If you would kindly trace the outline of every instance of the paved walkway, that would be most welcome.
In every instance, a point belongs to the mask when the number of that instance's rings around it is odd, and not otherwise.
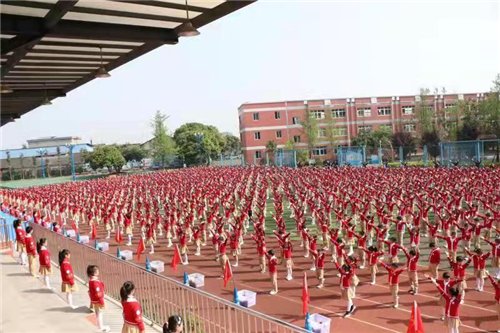
[[[44,287],[42,280],[30,276],[27,267],[20,265],[8,252],[0,252],[0,282],[1,286],[0,315],[0,332],[11,333],[65,333],[70,332],[89,333],[99,332],[95,323],[95,316],[88,308],[89,300],[86,286],[79,282],[79,291],[74,294],[73,299],[77,308],[73,310],[66,303],[65,296],[60,292],[61,280],[58,267],[53,266],[53,273],[51,277],[51,284],[54,289],[50,291]],[[110,326],[112,332],[121,332],[123,320],[121,307],[107,298],[104,316],[105,325]],[[146,333],[155,333],[160,332],[146,325]]]

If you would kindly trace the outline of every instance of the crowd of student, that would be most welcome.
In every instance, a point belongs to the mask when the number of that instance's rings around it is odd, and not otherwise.
[[[435,283],[443,305],[443,318],[451,333],[458,332],[460,304],[464,304],[467,287],[466,268],[472,263],[477,292],[482,292],[487,277],[495,289],[495,302],[500,316],[500,292],[498,281],[500,274],[500,170],[473,168],[409,168],[387,169],[346,168],[332,169],[244,168],[200,168],[41,187],[23,191],[0,190],[1,209],[14,215],[28,219],[59,232],[71,228],[77,232],[85,226],[93,238],[98,231],[119,240],[122,234],[127,236],[128,245],[132,245],[135,236],[139,242],[144,241],[152,255],[156,246],[179,246],[183,264],[189,264],[189,244],[196,244],[195,256],[207,250],[207,242],[211,240],[213,252],[223,271],[230,254],[236,267],[248,234],[255,243],[262,273],[269,271],[273,294],[278,293],[278,265],[285,264],[287,281],[293,279],[294,235],[298,235],[304,258],[311,258],[311,270],[316,271],[319,289],[324,287],[326,257],[328,253],[338,271],[340,291],[347,304],[345,316],[350,316],[356,309],[354,301],[359,280],[357,270],[369,268],[372,284],[376,284],[379,264],[387,271],[394,307],[398,308],[400,275],[404,271],[408,272],[412,294],[419,294],[419,279],[425,277]],[[279,249],[266,249],[270,228],[278,240]],[[419,254],[424,247],[431,249],[427,258]],[[443,272],[443,254],[451,270]],[[402,254],[406,259],[404,265],[398,261]],[[271,226],[269,222],[269,211],[273,211]],[[293,221],[293,228],[285,221]]]

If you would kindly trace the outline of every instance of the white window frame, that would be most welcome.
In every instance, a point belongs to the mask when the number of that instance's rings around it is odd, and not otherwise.
[[[256,159],[258,159],[262,158],[262,152],[260,150],[256,150],[254,155]]]
[[[333,129],[334,136],[346,136],[347,134],[347,128],[345,127],[337,127]]]
[[[327,154],[327,150],[326,146],[320,146],[322,147],[317,147],[313,148],[312,153],[315,156],[326,156]]]
[[[275,120],[277,120],[281,119],[281,116],[280,111],[276,111],[275,110],[274,115]]]
[[[323,110],[311,110],[310,112],[310,116],[316,119],[325,119],[325,111]]]
[[[256,121],[260,120],[260,117],[259,112],[254,112],[253,115],[253,120]]]
[[[293,138],[294,143],[299,143],[301,142],[301,138],[300,135],[294,135]],[[298,141],[297,139],[298,137]]]
[[[254,133],[254,139],[256,140],[260,140],[261,138],[261,132],[259,131],[255,132]]]
[[[379,107],[377,108],[377,112],[379,116],[390,116],[392,111],[390,106],[382,106],[384,107]]]
[[[276,133],[276,138],[282,138],[282,131],[281,130],[277,130]]]
[[[416,124],[412,123],[408,124],[404,124],[403,130],[408,133],[412,133],[416,132]]]
[[[447,109],[456,107],[456,104],[445,104],[444,108]]]
[[[416,107],[409,105],[405,106],[402,106],[402,114],[405,115],[413,115],[414,113],[414,108]]]
[[[325,138],[327,135],[327,129],[323,127],[320,127],[318,130],[318,137],[323,138]]]
[[[332,117],[335,118],[345,118],[346,116],[346,109],[344,108],[340,108],[336,109],[332,109]]]
[[[364,125],[362,126],[358,126],[358,133],[363,132],[361,131],[368,133],[372,132],[373,130],[373,126],[369,125]]]
[[[366,108],[358,108],[356,109],[358,118],[359,117],[370,117],[371,115],[371,108],[370,108],[364,107]]]
[[[300,121],[299,117],[292,117],[292,124],[295,125],[300,125]]]

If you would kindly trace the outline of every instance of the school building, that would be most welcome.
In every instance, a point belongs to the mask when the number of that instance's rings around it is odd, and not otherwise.
[[[416,109],[423,107],[433,110],[434,114],[443,113],[446,117],[446,109],[453,107],[461,100],[479,100],[485,98],[486,93],[469,93],[461,94],[428,95],[424,97],[419,95],[349,98],[341,98],[314,100],[303,100],[257,103],[244,103],[238,109],[240,135],[243,154],[247,164],[259,163],[266,155],[266,145],[271,141],[275,142],[278,151],[283,150],[287,142],[293,143],[294,149],[308,149],[308,137],[302,125],[307,113],[317,120],[318,133],[315,146],[312,152],[313,158],[325,159],[334,158],[334,147],[341,146],[350,146],[352,138],[356,137],[360,131],[373,131],[383,127],[390,129],[393,133],[404,132],[416,133],[418,126],[416,114]]]

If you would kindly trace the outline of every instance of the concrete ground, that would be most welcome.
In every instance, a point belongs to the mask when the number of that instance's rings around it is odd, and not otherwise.
[[[0,255],[0,283],[1,287],[0,314],[0,333],[58,333],[77,332],[82,333],[99,332],[95,323],[95,315],[88,309],[89,301],[86,286],[78,281],[79,292],[74,293],[74,303],[78,308],[73,310],[67,304],[64,295],[60,292],[61,280],[58,268],[53,266],[53,273],[51,277],[51,283],[53,290],[46,289],[42,281],[29,275],[27,267],[20,265],[8,252],[2,251]],[[104,315],[105,324],[111,327],[111,332],[121,332],[123,320],[121,307],[116,303],[106,300],[106,311]],[[146,332],[150,333],[159,331],[147,326]]]

